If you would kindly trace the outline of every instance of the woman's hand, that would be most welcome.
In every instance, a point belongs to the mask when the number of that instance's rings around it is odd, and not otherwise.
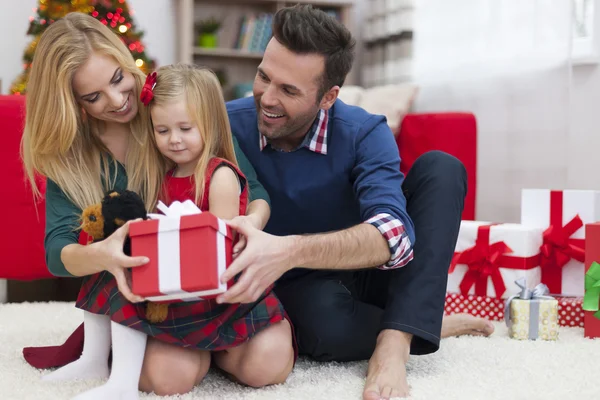
[[[127,300],[133,303],[141,302],[145,299],[137,295],[133,294],[130,288],[131,284],[131,273],[126,269],[141,266],[149,262],[148,257],[131,257],[124,254],[123,249],[124,242],[129,232],[130,223],[135,221],[129,221],[118,229],[111,235],[105,239],[92,245],[96,247],[95,253],[96,261],[101,265],[101,269],[109,272],[115,277],[119,290]]]

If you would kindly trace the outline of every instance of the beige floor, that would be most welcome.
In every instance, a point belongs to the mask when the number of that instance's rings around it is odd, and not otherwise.
[[[506,328],[498,322],[496,333],[490,338],[463,337],[444,340],[441,350],[433,355],[412,358],[409,365],[409,379],[414,400],[494,400],[499,399],[524,400],[584,400],[597,398],[600,362],[600,342],[584,339],[581,328],[562,328],[558,342],[519,342],[506,338]],[[80,392],[97,385],[102,382],[46,383],[39,380],[44,372],[33,369],[22,359],[21,350],[24,346],[57,344],[63,341],[82,319],[81,312],[73,307],[72,303],[0,304],[0,398],[4,400],[21,400],[68,399]],[[366,370],[366,362],[342,364],[322,364],[300,360],[286,384],[258,390],[241,387],[212,372],[191,394],[172,399],[276,399],[297,400],[320,399],[359,400]],[[158,395],[142,395],[141,399],[159,399]]]

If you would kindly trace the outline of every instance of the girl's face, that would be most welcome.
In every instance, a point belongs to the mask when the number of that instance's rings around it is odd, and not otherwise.
[[[138,111],[136,88],[136,82],[132,74],[125,71],[112,57],[92,52],[88,61],[77,70],[73,79],[73,88],[77,100],[88,115],[100,120],[109,122],[128,123],[134,118]]]
[[[164,105],[154,105],[150,108],[155,138],[159,151],[165,156],[177,164],[177,176],[187,176],[192,175],[203,150],[204,144],[198,127],[188,115],[187,106],[185,99],[181,98]]]

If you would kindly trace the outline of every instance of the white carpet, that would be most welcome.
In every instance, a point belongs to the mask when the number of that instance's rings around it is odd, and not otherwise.
[[[412,400],[493,400],[497,399],[526,400],[590,400],[598,397],[598,372],[600,368],[600,341],[584,339],[582,328],[561,328],[558,342],[521,342],[508,339],[504,325],[497,323],[495,334],[489,338],[466,337],[445,339],[439,352],[428,356],[412,357],[409,364],[409,382],[412,388]],[[51,345],[61,343],[82,320],[82,314],[71,303],[0,304],[0,396],[3,400],[54,399],[67,399],[84,390],[99,385],[99,381],[67,383],[46,383],[39,379],[46,371],[38,371],[26,364],[22,357],[22,347],[34,345]],[[297,400],[320,399],[360,400],[367,362],[340,364],[315,363],[301,358],[285,384],[258,390],[242,387],[213,372],[191,394],[167,399],[282,399]],[[142,395],[141,399],[164,399],[153,395]]]

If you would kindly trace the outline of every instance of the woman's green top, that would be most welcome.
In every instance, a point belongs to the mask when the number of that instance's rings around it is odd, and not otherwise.
[[[54,276],[68,277],[72,276],[66,269],[61,259],[62,249],[69,244],[78,243],[80,231],[79,223],[82,210],[70,201],[56,183],[48,178],[46,188],[45,198],[46,204],[46,218],[45,241],[46,262],[49,270]],[[270,206],[270,200],[267,192],[257,179],[256,172],[240,148],[234,136],[234,148],[239,167],[246,177],[249,187],[250,201],[261,199],[265,200]],[[117,171],[114,186],[109,190],[124,190],[127,186],[127,178],[125,170],[121,164],[117,163]],[[110,176],[114,176],[114,163],[109,163],[111,167]]]

